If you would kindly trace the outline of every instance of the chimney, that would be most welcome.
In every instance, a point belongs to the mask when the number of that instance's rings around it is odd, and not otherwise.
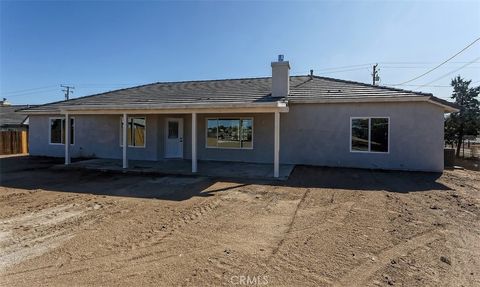
[[[271,62],[272,72],[272,97],[285,98],[289,95],[289,74],[290,66],[288,61],[284,61],[284,56],[279,54],[278,58],[278,62]]]

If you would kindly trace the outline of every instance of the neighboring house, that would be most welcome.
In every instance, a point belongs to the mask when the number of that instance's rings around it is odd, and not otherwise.
[[[428,94],[310,75],[302,76],[289,76],[290,62],[280,60],[271,64],[273,77],[217,80],[156,83],[108,92],[39,106],[25,110],[30,117],[30,151],[31,155],[65,156],[66,163],[70,163],[70,157],[91,156],[102,158],[123,159],[124,168],[128,166],[128,159],[157,161],[169,158],[180,158],[192,160],[192,172],[197,172],[197,160],[234,161],[261,163],[273,163],[275,176],[278,176],[279,163],[342,167],[430,171],[441,172],[443,168],[444,113],[457,111],[457,106]]]
[[[24,114],[15,111],[31,107],[27,105],[12,105],[4,98],[0,103],[0,155],[27,153],[28,151],[28,129],[29,121],[28,117]]]
[[[28,130],[29,121],[27,116],[25,114],[16,112],[18,110],[23,109],[31,107],[27,105],[10,105],[5,99],[2,101],[0,101],[0,131],[24,131]]]

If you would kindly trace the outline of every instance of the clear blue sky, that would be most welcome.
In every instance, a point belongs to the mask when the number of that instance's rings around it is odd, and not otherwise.
[[[411,79],[446,59],[480,36],[480,2],[436,2],[266,2],[61,2],[0,2],[0,97],[5,97],[14,104],[37,104],[63,99],[59,84],[75,85],[74,97],[150,82],[268,76],[271,72],[269,63],[282,53],[292,66],[292,74],[307,74],[310,69],[315,69],[315,74],[370,83],[371,68],[367,65],[338,69],[333,68],[378,62],[380,67],[381,84],[394,84]],[[442,87],[405,86],[404,88],[434,93],[438,97],[447,98],[451,93],[450,79],[457,74],[480,84],[480,58],[476,63],[431,84]],[[480,57],[480,41],[439,70],[409,84],[420,85],[428,83]]]

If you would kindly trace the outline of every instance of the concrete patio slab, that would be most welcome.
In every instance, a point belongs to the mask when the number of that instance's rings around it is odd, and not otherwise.
[[[105,171],[131,173],[154,174],[177,175],[197,175],[210,177],[227,178],[264,179],[273,179],[273,164],[246,163],[240,162],[204,161],[198,161],[198,173],[191,173],[191,160],[173,160],[151,161],[145,161],[129,160],[129,168],[125,169],[122,168],[122,160],[110,159],[89,159],[91,160],[76,161],[67,166],[63,165],[58,165],[54,168],[63,169],[80,169]],[[278,180],[287,180],[295,165],[281,164],[280,167]]]

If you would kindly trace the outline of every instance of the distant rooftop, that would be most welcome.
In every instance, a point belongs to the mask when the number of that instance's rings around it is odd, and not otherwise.
[[[34,106],[24,105],[0,105],[0,127],[7,127],[18,126],[23,125],[27,117],[25,114],[23,114],[16,112],[16,110],[29,108]]]

